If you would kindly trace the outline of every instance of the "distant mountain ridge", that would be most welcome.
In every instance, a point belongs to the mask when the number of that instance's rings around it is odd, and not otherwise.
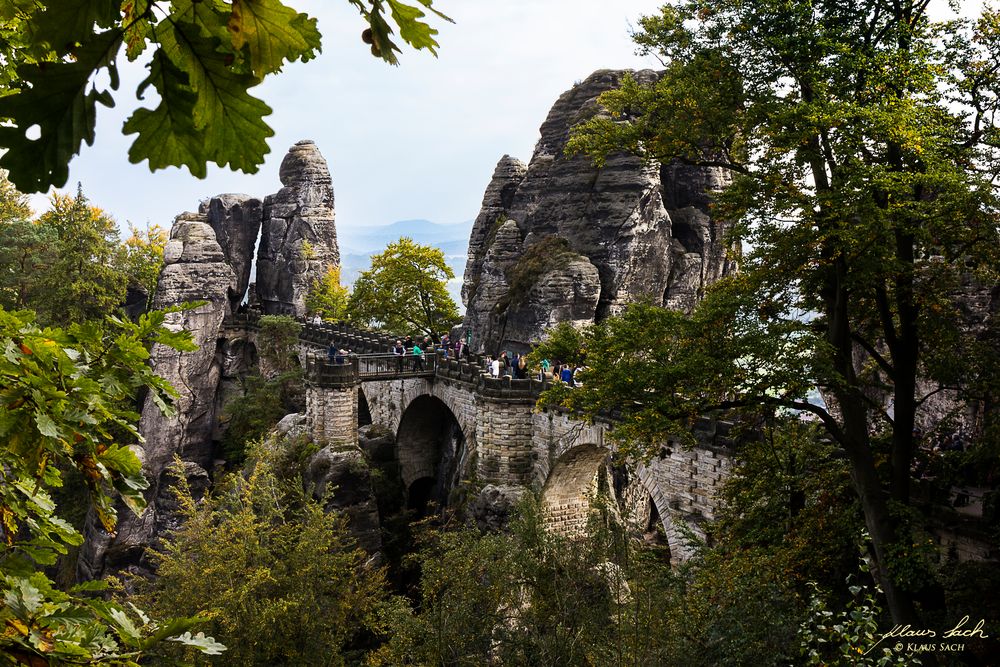
[[[451,224],[435,223],[425,219],[408,219],[384,225],[364,226],[352,226],[348,225],[338,226],[338,236],[343,252],[350,254],[367,254],[381,251],[390,243],[404,236],[408,237],[418,243],[439,247],[445,244],[451,244],[448,249],[442,248],[447,253],[452,252],[456,242],[467,245],[473,222],[472,220]],[[461,252],[466,252],[464,247]]]
[[[383,252],[387,245],[405,236],[418,243],[439,248],[445,255],[447,262],[457,277],[448,283],[449,291],[462,312],[460,293],[467,255],[469,237],[473,224],[472,220],[451,224],[441,224],[422,219],[408,219],[384,225],[362,226],[338,225],[338,235],[341,252],[341,282],[348,286],[356,280],[360,272],[369,268],[371,255]]]

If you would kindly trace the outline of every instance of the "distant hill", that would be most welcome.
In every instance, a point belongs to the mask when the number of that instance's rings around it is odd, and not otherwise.
[[[455,224],[440,224],[422,219],[413,219],[375,226],[338,226],[338,239],[342,254],[362,254],[382,251],[387,244],[405,236],[421,244],[440,246],[447,243],[457,243],[467,245],[473,222],[471,220]]]
[[[440,224],[421,219],[415,219],[395,222],[387,225],[359,227],[346,226],[338,227],[338,242],[341,253],[341,279],[343,284],[351,286],[361,272],[369,268],[371,255],[381,252],[390,243],[406,236],[419,243],[436,247],[444,252],[448,264],[457,277],[448,283],[449,291],[463,312],[460,295],[466,260],[468,243],[473,221],[451,224]]]

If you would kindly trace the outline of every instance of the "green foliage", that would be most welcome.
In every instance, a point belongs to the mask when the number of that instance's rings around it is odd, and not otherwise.
[[[162,311],[143,315],[137,323],[110,318],[106,329],[91,323],[73,325],[67,329],[38,328],[29,312],[13,313],[0,309],[0,491],[0,582],[5,600],[0,619],[6,629],[0,637],[0,653],[9,664],[96,664],[132,665],[168,638],[212,654],[224,649],[202,634],[192,637],[189,630],[202,621],[194,615],[157,625],[141,612],[87,596],[88,592],[102,589],[100,584],[85,584],[66,592],[57,590],[40,568],[54,563],[59,555],[82,542],[82,535],[57,514],[51,491],[63,486],[63,470],[70,469],[85,482],[91,506],[106,530],[114,531],[117,516],[114,502],[120,498],[131,511],[141,513],[146,505],[143,492],[148,485],[141,472],[141,463],[128,444],[142,440],[135,427],[134,395],[144,388],[164,412],[172,389],[147,366],[147,346],[156,341],[180,350],[193,350],[189,334],[167,330]]]
[[[522,304],[526,301],[531,290],[545,273],[567,267],[569,261],[577,256],[570,248],[568,240],[552,234],[529,246],[511,267],[506,271],[506,277],[509,288],[504,300],[497,306],[501,309]]]
[[[262,359],[273,369],[281,373],[293,371],[297,366],[298,344],[302,326],[294,317],[281,315],[265,315],[260,318],[257,346]]]
[[[302,408],[302,396],[303,374],[301,368],[296,368],[267,379],[257,374],[248,375],[240,380],[241,394],[231,399],[225,407],[226,429],[223,439],[223,455],[229,463],[241,463],[246,455],[248,444],[263,437],[285,416]]]
[[[6,224],[13,221],[28,220],[33,216],[27,197],[17,190],[8,179],[6,171],[0,170],[0,224]]]
[[[0,147],[6,149],[0,163],[9,170],[11,179],[22,191],[39,191],[66,183],[69,162],[84,142],[93,144],[97,105],[115,106],[114,92],[119,88],[118,57],[122,49],[131,61],[146,57],[149,74],[135,92],[140,101],[152,86],[160,103],[153,108],[140,107],[124,122],[124,134],[138,134],[128,153],[132,162],[148,161],[151,169],[185,165],[194,176],[205,177],[208,162],[249,172],[257,171],[268,149],[265,140],[274,134],[263,118],[272,110],[249,91],[289,62],[312,60],[321,48],[316,20],[276,0],[219,0],[205,3],[188,0],[132,0],[122,3],[105,0],[62,0],[40,3],[18,0],[0,7],[0,77],[5,93],[0,95]],[[398,48],[389,19],[398,27],[400,39],[414,48],[436,53],[435,29],[423,20],[424,8],[444,20],[451,20],[431,7],[431,0],[419,0],[415,6],[398,0],[350,0],[370,27],[363,34],[374,55],[396,65]],[[32,128],[37,128],[40,136],[29,138]]]
[[[425,664],[479,665],[488,664],[657,665],[713,666],[723,664],[788,665],[795,652],[795,629],[802,618],[794,597],[780,574],[758,551],[724,553],[706,550],[675,572],[658,552],[639,548],[624,531],[595,519],[586,540],[568,540],[545,532],[538,506],[530,498],[523,503],[509,533],[482,534],[472,530],[424,533],[417,556],[422,572],[417,610],[394,609],[388,625],[389,641],[368,659],[374,665]]]
[[[126,285],[141,286],[151,297],[162,265],[162,253],[166,240],[164,231],[154,225],[143,233],[133,229],[132,235],[124,244],[120,243],[116,223],[100,209],[92,206],[79,189],[75,198],[55,193],[51,198],[51,208],[34,221],[17,191],[8,188],[3,200],[9,202],[10,215],[0,218],[0,305],[10,309],[33,309],[42,323],[55,324],[102,320],[106,314],[117,311],[125,302]]]
[[[892,665],[921,665],[921,660],[910,652],[893,650],[895,639],[880,640],[883,634],[879,629],[884,623],[884,613],[876,598],[877,591],[868,586],[855,584],[853,575],[847,579],[851,597],[844,610],[834,611],[829,609],[821,589],[814,584],[808,611],[808,618],[800,625],[798,634],[801,650],[802,664],[813,666],[874,667],[888,667]],[[863,563],[862,568],[867,573],[867,568]]]
[[[147,307],[151,305],[163,263],[163,252],[168,239],[167,231],[157,224],[149,225],[143,230],[129,224],[130,235],[124,242],[118,263],[127,280],[127,285],[141,288],[148,296]]]
[[[40,289],[39,278],[43,276],[51,260],[51,252],[56,241],[54,231],[51,227],[41,225],[30,218],[30,211],[16,205],[8,210],[10,217],[0,218],[0,305],[14,309],[23,309],[35,304]],[[29,215],[22,215],[26,211]]]
[[[1000,204],[993,176],[1000,162],[995,115],[1000,105],[1000,72],[993,66],[1000,52],[1000,14],[988,9],[978,21],[933,21],[926,3],[908,0],[886,7],[876,2],[816,5],[807,1],[690,0],[664,7],[657,16],[643,18],[636,42],[666,62],[665,76],[646,86],[631,80],[600,98],[606,109],[579,127],[568,147],[603,160],[611,150],[627,150],[654,161],[725,167],[734,181],[714,199],[714,216],[733,225],[732,242],[749,248],[740,276],[719,282],[690,318],[639,307],[588,337],[588,351],[615,368],[588,370],[583,394],[565,400],[589,411],[624,404],[627,418],[620,435],[639,444],[655,444],[655,433],[682,427],[700,412],[753,405],[814,413],[849,458],[876,555],[876,564],[894,619],[916,620],[913,607],[884,569],[891,544],[910,544],[909,530],[888,510],[884,484],[899,504],[908,504],[916,418],[926,388],[954,387],[960,399],[981,399],[986,386],[995,387],[997,355],[978,342],[953,295],[971,285],[994,285],[1000,260]],[[805,399],[817,387],[834,410]],[[880,442],[890,442],[885,468],[878,470]],[[615,343],[618,335],[638,343],[633,351]]]
[[[586,352],[583,332],[567,322],[561,322],[546,332],[542,342],[529,356],[531,367],[537,367],[542,359],[557,360],[561,363],[582,365],[586,358]]]
[[[755,425],[756,440],[740,448],[731,476],[723,484],[717,523],[709,529],[718,543],[734,549],[753,548],[769,553],[774,567],[802,592],[807,581],[819,582],[827,589],[839,587],[856,566],[856,540],[864,521],[851,486],[849,464],[838,454],[836,446],[825,439],[819,425],[792,417]]]
[[[51,209],[39,218],[37,225],[51,228],[57,244],[49,250],[51,259],[44,272],[32,277],[37,283],[36,297],[33,305],[45,322],[81,322],[89,320],[99,320],[109,313],[115,312],[124,302],[127,277],[118,267],[120,245],[116,223],[98,208],[91,206],[80,190],[74,198],[57,194],[52,196]]]
[[[272,470],[272,454],[261,448],[245,475],[234,474],[218,485],[212,496],[196,503],[182,483],[178,495],[184,521],[156,557],[158,576],[154,581],[138,581],[140,602],[161,613],[186,614],[190,610],[206,610],[212,632],[229,646],[226,665],[318,664],[341,665],[351,662],[350,644],[366,631],[380,627],[377,615],[389,602],[381,570],[366,564],[367,557],[348,535],[344,516],[325,512],[321,503],[305,495],[300,479],[280,480]]]
[[[459,321],[458,309],[447,290],[447,281],[454,278],[454,273],[446,262],[442,251],[436,248],[420,245],[405,237],[388,246],[383,253],[373,256],[371,268],[361,274],[355,283],[348,305],[348,315],[355,323],[398,333],[407,332],[419,332],[435,338]]]
[[[341,284],[340,279],[341,271],[339,266],[331,266],[321,280],[315,281],[306,298],[306,306],[308,310],[320,314],[324,320],[341,320],[346,319],[348,310],[348,303],[350,296],[349,290]]]

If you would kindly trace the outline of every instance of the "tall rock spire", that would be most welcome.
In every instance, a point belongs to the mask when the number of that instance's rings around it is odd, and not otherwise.
[[[596,168],[587,156],[567,156],[564,152],[572,126],[603,111],[596,99],[603,92],[618,86],[627,72],[640,82],[654,82],[659,75],[653,71],[599,70],[558,98],[540,129],[540,137],[528,167],[506,156],[498,164],[472,231],[463,290],[466,313],[464,327],[471,332],[473,351],[524,350],[557,322],[587,323],[618,312],[628,304],[643,299],[680,309],[691,309],[707,285],[736,267],[723,238],[725,222],[710,217],[708,203],[712,193],[727,184],[727,174],[720,169],[650,165],[624,153],[610,154],[604,167]]]
[[[326,162],[312,140],[302,140],[293,145],[282,162],[279,174],[283,187],[276,193],[265,198],[261,237],[257,258],[256,292],[265,314],[290,314],[301,316],[306,314],[305,299],[313,283],[321,279],[329,268],[339,265],[340,258],[334,221],[334,195],[331,178]]]

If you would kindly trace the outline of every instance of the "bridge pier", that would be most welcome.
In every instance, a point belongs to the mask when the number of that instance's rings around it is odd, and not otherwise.
[[[306,395],[306,422],[314,442],[336,446],[358,446],[358,386],[326,387],[307,384]]]
[[[533,432],[533,412],[535,404],[534,398],[491,398],[479,396],[476,402],[476,435],[477,475],[480,481],[489,484],[520,486],[530,486],[534,475],[535,461],[538,456],[534,453]]]
[[[306,422],[314,442],[337,447],[358,445],[359,377],[356,357],[348,363],[332,363],[325,359],[306,356]]]

